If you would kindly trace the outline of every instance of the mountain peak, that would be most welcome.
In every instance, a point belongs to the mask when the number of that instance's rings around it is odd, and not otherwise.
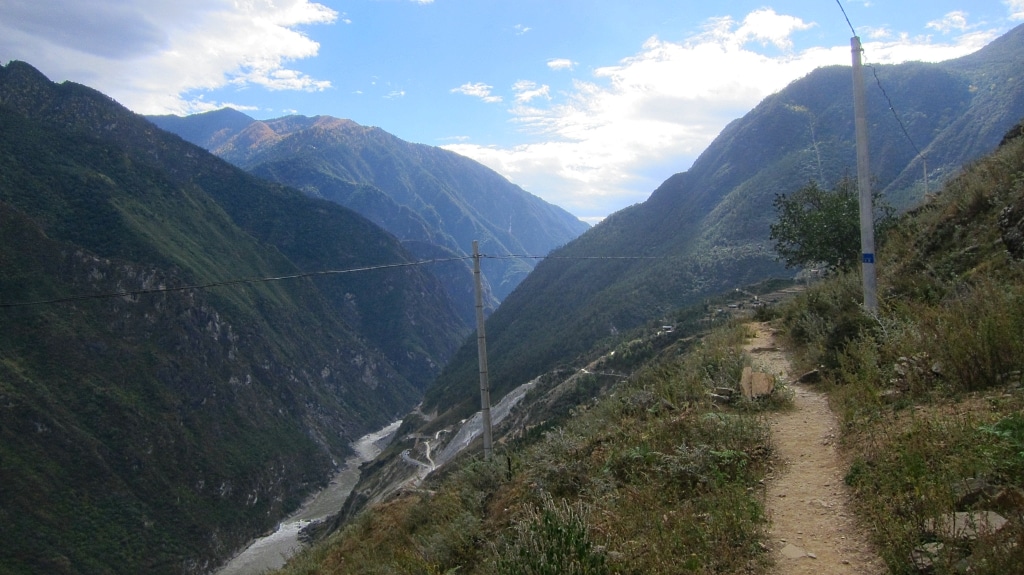
[[[150,116],[149,119],[160,127],[177,134],[186,140],[191,142],[200,141],[212,142],[217,146],[223,145],[230,137],[257,122],[254,118],[230,107],[225,107],[217,110],[206,112],[185,118],[175,115]]]
[[[672,310],[698,303],[705,298],[769,278],[790,274],[777,262],[770,238],[770,225],[775,221],[774,197],[795,191],[812,179],[827,188],[856,169],[856,151],[850,67],[822,67],[767,98],[747,114],[727,126],[687,171],[670,177],[644,202],[615,213],[539,265],[487,321],[488,343],[504,351],[489,362],[490,387],[494,398],[554,367],[567,364],[599,341],[648,321],[660,321]],[[867,95],[872,184],[896,207],[909,207],[966,164],[991,151],[1024,115],[1024,80],[1018,66],[1024,54],[1024,29],[1021,25],[968,58],[935,64],[915,62],[877,67],[884,93],[871,83]],[[446,368],[424,402],[424,409],[442,408],[469,396],[476,367],[472,344],[466,346]],[[603,261],[595,256],[619,256],[625,254],[659,255],[658,259]],[[927,180],[921,152],[927,152]],[[899,110],[900,122],[893,117],[892,106]]]
[[[186,131],[169,124],[163,126],[254,174],[300,189],[312,196],[327,199],[356,210],[396,236],[423,259],[464,255],[474,239],[479,241],[482,249],[491,253],[544,254],[578,236],[589,227],[565,211],[534,196],[478,162],[437,147],[407,142],[377,127],[363,126],[352,120],[323,115],[311,117],[294,115],[252,123],[222,143],[186,135]],[[536,263],[531,259],[493,261],[487,274],[498,299],[510,293]],[[452,284],[453,298],[470,302],[466,312],[471,324],[475,316],[470,299],[455,296],[467,290]]]
[[[1024,23],[1017,26],[977,51],[973,53],[948,62],[948,64],[955,66],[975,66],[979,64],[990,64],[997,63],[1004,64],[1019,62],[1020,56],[1024,51]]]
[[[160,129],[96,91],[74,83],[52,84],[32,66],[15,62],[0,70],[0,263],[0,303],[20,302],[17,309],[4,309],[0,343],[0,395],[4,395],[0,435],[20,438],[3,444],[3,489],[0,498],[5,537],[0,553],[4,573],[201,573],[288,514],[317,484],[326,483],[354,438],[405,413],[468,331],[444,289],[428,268],[413,265],[392,273],[366,273],[311,279],[303,272],[363,268],[413,260],[397,239],[352,211],[261,180]],[[205,115],[259,125],[235,110]],[[287,273],[288,281],[226,281],[235,278],[280,278]],[[104,297],[128,290],[144,290],[138,297]]]
[[[7,89],[0,91],[0,103],[19,109],[24,109],[28,106],[38,106],[51,99],[54,88],[54,84],[41,72],[36,68],[25,62],[15,60],[0,68],[0,85],[7,87]]]
[[[31,81],[49,83],[49,79],[36,68],[26,62],[17,60],[12,60],[5,66],[0,66],[0,77],[7,81],[21,77],[23,81]]]

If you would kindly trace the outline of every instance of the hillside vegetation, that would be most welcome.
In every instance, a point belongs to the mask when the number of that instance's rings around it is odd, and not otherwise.
[[[826,190],[856,171],[851,68],[837,66],[818,69],[769,97],[743,117],[729,124],[687,171],[670,177],[644,202],[619,211],[543,261],[490,318],[486,331],[493,350],[501,349],[490,365],[494,398],[558,365],[568,363],[597,343],[718,293],[785,274],[769,241],[769,226],[774,220],[773,200],[777,194],[790,194],[813,180]],[[969,57],[935,64],[914,63],[874,67],[888,98],[871,81],[867,92],[872,182],[890,204],[904,209],[924,199],[923,160],[917,149],[926,154],[932,190],[970,161],[992,151],[1005,133],[1024,115],[1024,76],[1018,72],[1024,53],[1024,26],[1020,26]],[[459,351],[425,398],[426,410],[442,413],[454,405],[452,418],[466,417],[475,373],[475,347],[468,343]],[[889,106],[894,105],[914,143],[909,142]]]
[[[765,566],[769,559],[760,545],[768,520],[758,494],[770,463],[771,448],[764,410],[786,405],[785,392],[767,405],[744,404],[721,410],[709,402],[707,391],[715,387],[735,387],[748,360],[738,349],[748,332],[736,323],[700,339],[681,338],[664,347],[648,340],[647,364],[598,400],[577,394],[563,416],[500,432],[505,437],[491,462],[474,455],[454,463],[425,482],[363,512],[347,526],[292,561],[284,573],[444,573],[561,574],[717,572],[732,573]],[[612,356],[596,365],[594,374],[576,384],[593,392],[602,387],[603,372],[620,370]]]
[[[260,122],[230,108],[187,117],[159,116],[150,118],[158,125],[261,177],[292,186],[313,197],[326,199],[351,208],[395,235],[412,252],[423,259],[468,255],[473,241],[478,241],[484,254],[544,255],[578,236],[590,227],[569,213],[534,196],[478,162],[437,147],[406,142],[380,129],[328,116],[289,116]],[[485,274],[488,310],[497,306],[534,267],[536,260],[529,258],[506,258],[494,261]],[[449,265],[442,279],[469,326],[474,324],[471,269],[464,261]]]
[[[900,220],[879,251],[881,310],[876,317],[863,313],[857,273],[827,278],[789,302],[757,311],[758,319],[773,317],[807,368],[815,367],[841,418],[840,446],[850,465],[845,479],[858,495],[857,511],[893,574],[918,573],[922,548],[930,554],[933,573],[1016,573],[1024,559],[1024,276],[1024,138],[1017,136],[949,182],[935,199]],[[710,403],[708,391],[736,387],[743,366],[751,362],[739,349],[748,334],[741,319],[704,334],[698,321],[680,327],[697,335],[658,345],[661,334],[631,341],[615,351],[647,348],[631,376],[612,385],[597,399],[578,398],[568,416],[509,431],[490,463],[472,455],[429,477],[426,482],[362,513],[351,523],[293,561],[283,574],[386,573],[766,573],[771,565],[762,481],[775,459],[764,413],[788,405],[784,386],[767,402]],[[949,511],[998,511],[1010,521],[997,533],[966,540],[945,535],[936,526]],[[628,367],[609,353],[592,371],[627,373]]]
[[[327,482],[352,440],[410,410],[466,331],[436,279],[422,268],[267,282],[246,282],[201,289],[190,286],[409,262],[414,258],[391,236],[355,212],[254,177],[156,127],[96,91],[71,83],[55,85],[26,63],[14,62],[0,68],[0,505],[0,571],[6,574],[203,573],[296,508],[308,493]]]
[[[888,236],[878,258],[880,312],[872,318],[859,311],[861,296],[857,275],[842,276],[816,286],[792,306],[782,310],[781,322],[808,367],[819,366],[842,424],[842,444],[851,461],[846,481],[856,491],[858,510],[893,574],[915,573],[926,557],[935,573],[1011,573],[1024,563],[1024,349],[1024,138],[1019,124],[999,149],[947,183],[939,195],[904,218]],[[960,523],[981,522],[982,511],[996,511],[1010,522],[998,532],[972,540],[953,537],[936,526],[938,519],[954,512],[973,513]]]

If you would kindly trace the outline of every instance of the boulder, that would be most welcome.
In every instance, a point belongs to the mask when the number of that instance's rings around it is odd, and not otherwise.
[[[1005,527],[1007,520],[1001,515],[993,511],[971,511],[949,513],[936,519],[928,520],[925,525],[926,530],[941,538],[952,540],[974,540],[980,537],[995,534]]]
[[[779,552],[788,559],[799,559],[808,556],[808,555],[804,549],[795,545],[789,543]]]
[[[954,497],[956,501],[956,509],[965,510],[976,505],[981,502],[990,500],[999,493],[999,489],[991,484],[986,478],[973,477],[975,478],[969,478],[953,484],[952,489]]]
[[[927,543],[917,547],[911,552],[910,557],[912,562],[919,571],[924,572],[931,572],[934,568],[936,562],[940,557],[944,549],[943,543],[933,542]]]
[[[754,371],[749,367],[744,367],[741,378],[740,384],[740,388],[745,398],[750,400],[769,396],[773,393],[775,384],[775,378],[768,373]]]

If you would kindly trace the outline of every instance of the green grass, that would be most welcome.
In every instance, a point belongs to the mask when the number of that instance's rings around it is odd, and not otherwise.
[[[915,573],[909,554],[917,547],[937,538],[927,528],[928,522],[948,512],[972,510],[957,502],[957,486],[976,478],[985,479],[1004,500],[988,502],[987,506],[1016,521],[1002,536],[1011,539],[1024,535],[1019,519],[1024,518],[1024,490],[1020,417],[1024,404],[1021,382],[1022,287],[1016,286],[997,288],[984,282],[936,306],[910,305],[888,306],[859,333],[843,340],[837,349],[817,339],[805,348],[811,359],[834,358],[834,366],[825,369],[833,407],[840,416],[843,433],[842,445],[852,464],[846,479],[855,492],[857,509],[869,526],[892,573]],[[986,539],[974,545],[959,544],[936,568],[937,573],[951,572],[964,557],[970,556],[975,573],[1001,573],[1006,553],[1016,561],[1024,560],[1024,553]]]
[[[473,457],[453,464],[418,490],[369,509],[341,531],[292,561],[283,574],[341,573],[578,573],[733,573],[752,568],[763,570],[771,561],[761,546],[768,524],[759,488],[772,453],[764,410],[720,408],[705,400],[710,386],[736,386],[743,366],[751,361],[739,349],[748,334],[742,326],[734,325],[712,332],[686,354],[662,354],[586,409],[573,410],[574,415],[536,440],[503,447],[490,463]]]
[[[855,273],[828,278],[790,302],[762,313],[761,319],[775,318],[799,352],[797,368],[818,368],[841,424],[840,447],[850,465],[844,478],[855,494],[853,506],[892,574],[918,573],[911,555],[924,544],[944,544],[933,563],[935,574],[1018,572],[1024,558],[1024,271],[1003,248],[998,217],[1007,205],[1024,204],[1024,138],[1008,145],[951,182],[935,202],[907,217],[883,241],[880,257],[880,311],[863,313],[859,279]],[[759,486],[772,451],[765,411],[786,408],[786,390],[764,406],[719,407],[708,403],[706,391],[715,386],[734,387],[750,358],[739,352],[747,331],[736,324],[718,329],[679,353],[655,352],[639,339],[620,346],[620,366],[642,366],[627,380],[534,440],[503,449],[490,463],[471,458],[447,470],[419,490],[367,510],[349,526],[293,561],[283,574],[378,573],[764,573],[772,566],[763,545],[768,523]],[[933,525],[951,511],[998,511],[1011,521],[999,534],[963,541],[951,540]],[[986,490],[964,489],[974,483]]]
[[[801,350],[801,364],[821,369],[842,429],[841,446],[851,465],[845,479],[855,492],[855,507],[892,574],[918,573],[910,555],[926,543],[941,543],[933,573],[999,573],[1016,572],[1024,562],[1024,400],[1024,266],[1011,258],[1001,238],[1000,213],[1024,201],[1024,140],[1018,138],[951,181],[934,201],[906,218],[886,239],[879,258],[880,310],[872,316],[861,312],[859,278],[854,274],[836,277],[817,285],[779,311],[788,337]],[[952,540],[932,528],[936,519],[953,511],[996,511],[1011,521],[1000,533],[970,541]],[[988,489],[965,499],[968,484],[985,485]]]

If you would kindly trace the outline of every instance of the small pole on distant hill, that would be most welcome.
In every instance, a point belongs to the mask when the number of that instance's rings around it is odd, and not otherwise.
[[[865,94],[862,67],[862,47],[859,37],[853,36],[851,40],[853,67],[853,79],[857,167],[857,178],[858,182],[862,256],[862,273],[865,311],[876,314],[877,310],[874,233],[873,222],[874,218],[871,192]]]
[[[927,164],[927,155],[922,155],[923,166],[924,184],[924,192],[926,197],[930,190],[929,186],[929,182]]]
[[[473,249],[475,292],[475,297],[479,366],[484,460],[491,460],[492,440],[490,406],[490,394],[489,390],[486,339],[480,266],[480,256],[478,248],[478,241],[474,240],[472,244]]]

